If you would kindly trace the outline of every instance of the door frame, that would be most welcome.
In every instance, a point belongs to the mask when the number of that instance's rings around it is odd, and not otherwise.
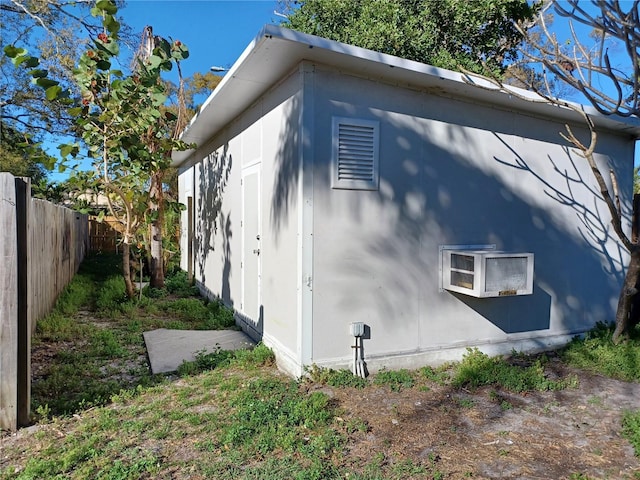
[[[241,311],[243,315],[258,325],[261,320],[260,315],[260,308],[262,300],[261,281],[262,271],[261,252],[262,240],[262,214],[261,210],[262,204],[261,193],[262,187],[261,182],[262,178],[261,161],[258,161],[242,168],[241,175],[241,198],[242,202],[241,223],[241,247],[242,251],[241,260]],[[257,277],[255,286],[257,303],[255,312],[248,312],[246,305],[246,293],[248,282],[252,280],[246,278],[246,270],[248,246],[249,241],[256,244],[260,252],[257,256]],[[251,175],[257,175],[257,191],[255,195],[257,219],[257,228],[260,239],[247,239],[246,222],[247,200],[246,183],[245,178]],[[248,255],[254,255],[252,252]]]

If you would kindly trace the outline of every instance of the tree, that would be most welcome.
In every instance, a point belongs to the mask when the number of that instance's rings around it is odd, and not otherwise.
[[[178,41],[171,43],[161,38],[156,39],[147,55],[137,59],[134,72],[127,75],[112,66],[118,58],[120,51],[118,36],[120,25],[116,18],[117,6],[109,0],[98,0],[91,13],[102,19],[103,31],[93,38],[79,60],[79,64],[72,74],[80,92],[79,101],[67,110],[75,120],[75,126],[95,165],[95,169],[87,180],[98,186],[108,198],[110,211],[121,223],[123,240],[123,272],[127,293],[131,298],[134,294],[130,263],[131,245],[137,245],[141,236],[140,229],[146,222],[151,223],[156,220],[157,192],[149,193],[150,186],[154,186],[154,177],[161,176],[172,150],[188,148],[186,144],[167,134],[165,126],[176,117],[161,109],[167,99],[164,85],[160,80],[161,74],[188,56],[188,49]],[[67,104],[74,103],[58,81],[49,79],[48,71],[36,69],[39,59],[30,56],[25,49],[11,45],[4,48],[5,53],[16,66],[30,68],[29,75],[33,76],[49,98]],[[80,148],[79,144],[66,144],[59,147],[62,157],[78,155]]]
[[[39,68],[48,70],[51,76],[75,94],[72,78],[72,71],[76,64],[83,46],[87,44],[87,35],[97,35],[101,30],[101,23],[89,13],[95,1],[91,0],[0,0],[0,14],[2,18],[2,28],[0,32],[0,42],[3,46],[11,45],[28,49],[34,57],[39,58]],[[12,68],[5,56],[0,61],[0,72],[4,80],[0,87],[1,117],[4,125],[10,126],[16,130],[36,137],[45,133],[68,134],[73,123],[64,106],[57,102],[52,102],[41,95],[39,85],[32,81],[33,77],[28,70]]]
[[[187,112],[184,93],[184,85],[178,56],[173,56],[178,70],[179,82],[176,93],[177,103],[173,113],[166,109],[154,125],[150,125],[141,140],[149,153],[156,154],[150,173],[148,205],[149,228],[148,245],[150,275],[150,285],[155,288],[164,288],[164,277],[163,230],[165,226],[164,217],[165,198],[164,193],[164,178],[171,165],[172,142],[167,145],[167,138],[171,141],[177,141],[180,134],[187,124]],[[154,35],[151,27],[147,26],[144,31],[140,47],[136,55],[137,64],[134,68],[134,73],[139,73],[152,61],[154,52],[162,51],[167,41]],[[182,58],[186,58],[189,54],[179,41],[172,46],[182,53]],[[168,93],[167,85],[158,75],[157,84],[164,94]]]
[[[4,46],[28,49],[34,56],[30,61],[34,62],[35,77],[29,68],[13,68],[7,56],[0,56],[0,74],[4,80],[0,84],[0,127],[2,131],[0,150],[2,168],[15,174],[32,177],[32,195],[59,202],[61,188],[48,182],[46,178],[49,170],[55,166],[57,159],[44,151],[41,145],[44,140],[66,135],[74,136],[74,122],[63,102],[53,101],[42,94],[41,87],[51,80],[39,76],[45,71],[74,96],[80,95],[72,79],[72,72],[87,41],[86,35],[97,35],[102,29],[101,23],[89,13],[95,0],[0,0],[0,14],[2,21],[0,32],[0,43]],[[124,37],[129,38],[128,27],[124,26]],[[35,67],[35,57],[39,63]]]
[[[640,29],[639,0],[624,2],[616,0],[593,0],[589,2],[575,0],[553,1],[546,3],[545,9],[553,9],[556,14],[568,21],[572,37],[563,43],[548,27],[543,12],[536,17],[535,24],[543,34],[538,36],[526,35],[532,24],[518,23],[517,28],[526,39],[528,48],[520,50],[525,63],[537,66],[543,81],[534,84],[521,77],[521,81],[538,94],[537,101],[521,95],[526,100],[545,102],[571,109],[581,115],[590,133],[588,141],[582,141],[574,134],[569,125],[560,134],[587,162],[608,209],[613,230],[630,255],[630,258],[618,302],[613,338],[616,343],[629,334],[640,321],[640,305],[634,307],[634,300],[640,287],[640,245],[637,240],[632,240],[623,227],[624,218],[619,197],[617,180],[611,171],[604,173],[595,161],[594,153],[598,135],[591,116],[578,105],[556,98],[551,94],[550,83],[554,79],[565,83],[582,94],[600,114],[639,118],[640,114]],[[614,46],[625,54],[622,66],[614,64],[608,50]],[[508,89],[497,77],[485,76],[495,88],[507,91],[512,95],[519,95],[512,89]],[[587,39],[576,32],[580,24],[592,30],[589,38],[594,39],[593,45],[588,45]],[[471,79],[474,74],[468,70]],[[491,71],[490,65],[485,72]]]
[[[28,136],[20,132],[10,125],[6,125],[0,120],[0,171],[12,173],[15,176],[30,177],[34,184],[38,184],[42,181],[46,180],[46,170],[43,162],[47,162],[46,157],[48,157]]]
[[[285,3],[284,7],[288,17],[283,25],[292,29],[346,43],[448,69],[457,70],[462,66],[468,70],[479,72],[488,66],[495,75],[502,74],[508,63],[514,60],[523,35],[515,26],[515,22],[523,22],[531,20],[538,7],[535,1],[533,6],[524,0],[476,0],[469,2],[454,0],[306,0]]]

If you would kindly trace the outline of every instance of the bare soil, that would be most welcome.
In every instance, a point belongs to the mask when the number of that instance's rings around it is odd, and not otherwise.
[[[409,458],[416,462],[426,458],[435,460],[439,471],[444,472],[447,479],[477,478],[488,479],[529,479],[604,478],[611,479],[640,478],[640,463],[628,441],[620,435],[622,411],[640,408],[640,384],[623,382],[569,368],[554,357],[547,366],[549,376],[577,375],[579,387],[556,391],[515,394],[486,387],[471,391],[436,385],[426,392],[414,388],[395,393],[384,387],[369,387],[365,390],[321,388],[333,397],[346,412],[366,420],[370,429],[363,440],[350,445],[349,461],[355,463],[377,452],[384,452],[388,458]]]
[[[375,454],[391,463],[410,458],[415,464],[427,463],[436,466],[445,479],[640,479],[640,463],[628,441],[620,435],[622,414],[625,410],[640,408],[640,384],[623,382],[568,367],[552,355],[545,368],[550,377],[577,376],[579,387],[555,391],[517,394],[485,387],[472,391],[431,383],[393,393],[388,386],[371,385],[363,389],[329,387],[312,383],[303,383],[301,388],[308,391],[322,391],[331,397],[339,412],[338,422],[363,421],[368,428],[352,433],[342,464],[358,472],[359,466],[369,463]],[[23,463],[17,458],[6,458],[2,451],[18,451],[22,442],[25,447],[35,441],[38,425],[12,435],[3,434],[0,440],[0,467]],[[46,371],[46,365],[59,348],[75,348],[70,343],[41,344],[34,349],[32,370],[36,379]],[[200,452],[187,452],[182,449],[173,449],[169,456],[196,457]],[[139,362],[146,362],[142,355]]]

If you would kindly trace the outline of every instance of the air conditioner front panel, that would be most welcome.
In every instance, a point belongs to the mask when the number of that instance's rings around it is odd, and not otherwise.
[[[485,259],[485,284],[484,288],[485,292],[524,290],[527,288],[527,266],[528,258],[515,256],[513,257],[501,257],[493,258],[489,257]]]

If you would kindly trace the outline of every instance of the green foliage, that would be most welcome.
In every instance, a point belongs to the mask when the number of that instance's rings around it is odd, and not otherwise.
[[[635,411],[628,411],[623,414],[622,425],[622,435],[629,440],[634,449],[636,456],[640,458],[640,409]]]
[[[90,2],[76,2],[73,8],[66,8],[65,2],[54,0],[31,0],[27,2],[2,2],[2,38],[4,58],[0,59],[0,71],[2,75],[2,130],[11,129],[27,140],[18,145],[0,140],[0,150],[10,149],[20,157],[29,159],[25,164],[35,161],[51,169],[56,160],[41,149],[38,144],[56,135],[72,135],[72,125],[65,111],[65,104],[50,99],[58,89],[73,88],[73,84],[70,80],[72,70],[86,41],[86,33],[98,34],[101,24],[89,15]],[[32,177],[35,184],[39,184],[41,179]],[[51,83],[54,77],[59,84]]]
[[[148,286],[147,286],[145,287],[144,287],[142,292],[145,297],[153,299],[157,299],[167,297],[168,293],[166,289],[161,289]]]
[[[320,367],[314,364],[306,369],[306,373],[311,381],[317,383],[334,387],[339,387],[364,388],[370,383],[365,379],[355,375],[351,371],[344,369],[336,370],[329,368]]]
[[[615,344],[612,340],[614,327],[600,322],[583,338],[575,337],[561,353],[563,360],[573,366],[595,372],[626,381],[640,381],[640,325],[631,332],[630,337],[626,342]]]
[[[231,328],[235,326],[235,319],[233,315],[233,311],[224,306],[220,301],[207,301],[200,298],[192,298],[180,298],[174,301],[166,303],[162,308],[166,311],[174,314],[178,317],[188,320],[192,323],[192,328],[207,329],[211,330]]]
[[[123,303],[127,301],[124,279],[120,276],[111,276],[104,281],[97,292],[97,297],[95,301],[95,305],[98,312],[102,312],[104,314],[112,314],[121,311]]]
[[[507,64],[515,58],[522,39],[512,22],[532,19],[538,5],[530,6],[525,0],[476,0],[472,2],[463,2],[456,0],[421,0],[400,2],[393,0],[306,0],[301,2],[299,8],[290,9],[284,26],[307,33],[440,67],[456,70],[461,66],[476,72],[482,72],[482,60],[495,73],[501,73]]]
[[[75,339],[83,334],[85,326],[78,323],[75,319],[56,310],[55,310],[40,320],[39,320],[36,327],[37,341],[70,341]]]
[[[387,370],[383,367],[374,377],[373,383],[377,385],[388,385],[392,391],[398,392],[404,389],[413,387],[415,381],[413,373],[405,369],[397,370]]]
[[[436,369],[430,366],[426,366],[419,369],[419,374],[426,379],[436,383],[440,385],[445,385],[449,379],[449,374],[446,370],[446,366]]]
[[[535,391],[558,390],[572,384],[572,379],[562,380],[557,381],[548,379],[544,372],[543,364],[539,359],[533,362],[532,366],[522,367],[510,364],[500,357],[490,357],[476,349],[469,348],[462,361],[457,367],[451,383],[457,387],[475,388],[486,385],[495,385],[517,393],[529,391]]]
[[[166,290],[171,294],[181,297],[187,297],[200,294],[197,288],[189,283],[187,272],[178,269],[174,274],[168,276],[165,283]]]
[[[221,366],[229,365],[231,361],[235,356],[233,351],[218,349],[214,352],[208,353],[205,351],[198,352],[196,355],[196,360],[193,362],[184,362],[179,368],[178,373],[183,376],[188,375],[193,375],[208,370],[212,370]]]
[[[49,156],[41,147],[41,145],[33,141],[31,136],[23,132],[18,131],[15,127],[8,124],[3,120],[0,120],[0,171],[4,172],[8,172],[15,176],[22,177],[30,177],[32,181],[32,188],[37,188],[40,183],[45,180],[47,175],[45,166],[51,163]]]
[[[267,366],[271,366],[275,364],[275,356],[272,350],[260,342],[259,344],[252,349],[235,350],[235,365],[242,368]]]
[[[162,237],[162,215],[165,204],[162,183],[164,172],[170,168],[172,151],[189,148],[175,136],[175,117],[162,109],[168,97],[166,84],[161,81],[161,75],[189,56],[188,48],[179,41],[169,42],[146,29],[146,33],[154,48],[144,56],[137,56],[134,71],[127,75],[117,68],[120,53],[119,38],[120,24],[115,16],[119,10],[112,0],[99,0],[91,10],[92,15],[101,19],[103,31],[91,38],[71,77],[81,94],[73,101],[69,88],[62,88],[59,81],[50,79],[47,69],[37,68],[41,60],[30,55],[26,49],[11,45],[4,47],[4,52],[14,65],[44,91],[47,99],[69,107],[67,113],[74,120],[75,134],[79,136],[96,168],[85,173],[86,187],[97,187],[103,193],[109,195],[111,212],[122,225],[123,248],[128,255],[131,244],[148,247],[150,257],[156,251],[149,246],[155,241],[160,250],[163,244],[157,238]],[[68,156],[74,158],[81,152],[77,143],[59,145],[60,154],[63,158],[59,168],[65,168]],[[158,258],[152,279],[154,286],[161,287],[163,282],[162,267],[165,258]],[[135,292],[128,280],[126,294],[132,298]],[[149,225],[156,230],[148,239],[145,234]],[[130,272],[125,263],[122,270],[129,281]]]
[[[335,415],[327,396],[319,392],[315,392],[307,396],[299,396],[297,383],[274,378],[265,377],[252,380],[230,398],[229,405],[228,419],[219,438],[221,448],[241,448],[245,455],[255,455],[264,456],[276,450],[283,450],[287,452],[301,451],[305,456],[324,458],[342,445],[344,439],[336,432],[327,429],[320,436],[312,433],[329,425]]]
[[[117,358],[125,355],[127,351],[123,347],[113,331],[108,329],[95,329],[89,337],[89,344],[92,356],[100,357]]]
[[[195,375],[205,371],[231,365],[240,368],[252,368],[272,365],[276,362],[273,352],[267,347],[262,344],[260,344],[251,349],[244,349],[233,351],[222,350],[218,348],[213,352],[208,353],[204,351],[196,353],[196,360],[192,362],[184,362],[179,368],[178,373],[183,376]]]

